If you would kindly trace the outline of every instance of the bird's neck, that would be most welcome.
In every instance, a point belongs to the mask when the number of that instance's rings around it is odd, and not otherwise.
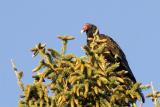
[[[87,44],[90,48],[90,45],[94,39],[96,35],[99,35],[99,32],[95,33],[89,32],[87,34]]]
[[[86,31],[87,37],[88,38],[93,38],[97,35],[99,35],[99,31],[93,32],[88,31],[87,33]]]

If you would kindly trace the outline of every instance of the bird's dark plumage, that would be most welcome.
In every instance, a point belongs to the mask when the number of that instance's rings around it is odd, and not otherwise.
[[[115,56],[115,55],[119,57],[120,59],[120,63],[123,68],[124,66],[124,69],[128,71],[128,75],[127,75],[135,84],[136,82],[136,80],[129,66],[128,62],[124,53],[118,44],[110,37],[106,35],[102,34],[100,34],[98,29],[95,25],[87,23],[85,24],[84,25],[82,29],[83,32],[86,32],[87,36],[87,44],[89,48],[90,46],[90,45],[95,35],[99,35],[97,36],[101,39],[105,39],[106,46],[106,50],[108,51]],[[145,102],[144,96],[140,89],[138,90],[142,98],[142,101]]]

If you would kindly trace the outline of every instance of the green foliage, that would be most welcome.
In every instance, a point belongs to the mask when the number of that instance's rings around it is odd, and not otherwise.
[[[33,52],[33,56],[41,55],[41,59],[36,67],[31,71],[35,73],[35,75],[31,76],[35,79],[33,83],[22,87],[23,94],[20,97],[18,106],[21,107],[122,107],[126,107],[131,106],[136,107],[136,100],[140,100],[140,96],[137,90],[139,89],[140,83],[133,83],[126,75],[127,71],[120,69],[120,64],[115,56],[113,56],[107,51],[105,51],[105,40],[101,40],[95,35],[91,48],[86,46],[83,47],[84,51],[85,51],[86,55],[82,57],[78,57],[72,54],[65,54],[66,49],[68,41],[75,38],[71,36],[60,36],[59,39],[61,39],[63,43],[62,49],[61,53],[53,49],[49,48],[47,49],[45,44],[40,43],[34,47],[31,51]],[[107,62],[102,54],[108,54],[109,59],[112,59],[112,62]],[[21,72],[17,74],[17,69],[14,69],[18,78],[19,83],[23,73]],[[48,93],[51,92],[51,94]]]
[[[154,103],[155,107],[160,107],[160,101],[158,99],[160,96],[160,92],[159,91],[155,91],[154,87],[152,83],[152,81],[150,84],[145,87],[151,87],[152,91],[152,92],[146,95],[146,97],[151,98],[153,103]]]

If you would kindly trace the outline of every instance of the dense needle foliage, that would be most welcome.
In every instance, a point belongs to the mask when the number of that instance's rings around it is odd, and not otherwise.
[[[73,54],[67,54],[65,53],[67,46],[68,41],[75,39],[73,36],[60,36],[59,39],[61,39],[63,44],[61,53],[55,50],[50,48],[46,48],[46,45],[41,43],[37,44],[31,51],[33,52],[33,56],[42,55],[38,65],[31,72],[35,72],[33,76],[34,80],[32,84],[23,85],[21,79],[24,72],[18,72],[13,62],[13,67],[15,71],[16,75],[18,79],[18,83],[21,88],[23,92],[20,96],[18,107],[23,107],[127,107],[131,106],[136,107],[136,101],[140,100],[140,96],[137,90],[141,83],[134,83],[126,76],[127,72],[119,67],[120,65],[119,60],[117,56],[113,56],[110,52],[104,50],[106,45],[104,40],[100,40],[96,35],[92,43],[91,49],[86,45],[82,47],[85,53],[85,56],[79,57]],[[112,59],[112,63],[106,61],[103,55],[104,53],[107,54],[110,59]]]

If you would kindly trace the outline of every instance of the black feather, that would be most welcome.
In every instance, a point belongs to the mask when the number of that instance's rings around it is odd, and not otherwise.
[[[87,37],[87,44],[89,48],[91,44],[95,35],[99,35],[98,36],[100,40],[105,40],[106,46],[105,51],[109,51],[113,56],[117,56],[118,57],[120,61],[120,65],[123,69],[128,71],[128,72],[127,76],[135,83],[137,82],[129,66],[128,62],[124,53],[118,44],[110,37],[106,35],[102,34],[100,34],[98,28],[94,25],[91,24],[92,27],[86,31]],[[138,91],[140,94],[143,102],[144,104],[145,100],[143,93],[142,94],[141,89],[139,89]],[[104,55],[107,61],[109,61],[109,59],[107,59],[108,57]]]

